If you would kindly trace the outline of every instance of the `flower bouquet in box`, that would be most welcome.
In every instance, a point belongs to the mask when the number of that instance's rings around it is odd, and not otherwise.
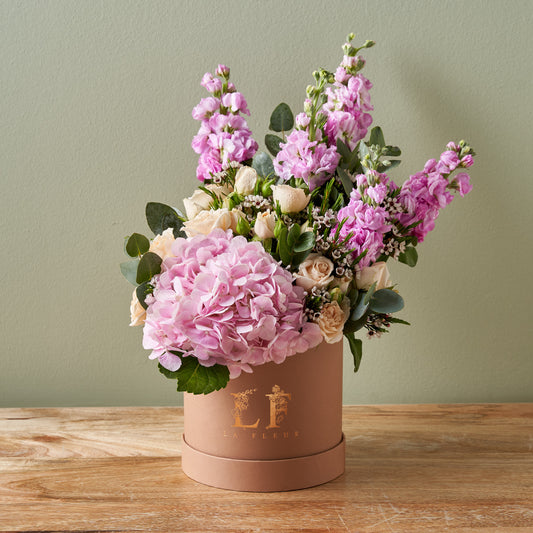
[[[474,152],[464,141],[448,143],[439,159],[430,159],[422,169],[398,186],[388,172],[400,164],[400,148],[386,143],[381,127],[372,125],[370,96],[371,82],[360,73],[366,63],[359,52],[375,45],[371,40],[356,48],[350,35],[340,64],[334,73],[321,69],[313,73],[315,84],[307,87],[303,110],[295,117],[285,102],[274,108],[264,143],[270,153],[260,152],[244,117],[249,114],[246,100],[230,80],[229,68],[220,64],[214,74],[206,73],[201,83],[208,93],[191,113],[202,124],[191,145],[199,157],[196,174],[200,184],[191,197],[183,199],[184,211],[154,201],[146,205],[146,219],[155,236],[152,240],[136,232],[126,240],[126,252],[134,259],[121,265],[124,275],[136,285],[131,306],[131,325],[143,325],[143,345],[158,362],[159,370],[186,392],[186,443],[189,447],[187,427],[187,402],[191,395],[208,394],[214,398],[228,385],[228,435],[233,445],[246,434],[253,440],[286,441],[282,425],[289,420],[296,399],[283,380],[291,365],[299,384],[305,380],[315,397],[323,389],[335,390],[337,409],[340,386],[338,372],[330,384],[322,384],[340,348],[343,335],[348,339],[356,372],[362,357],[361,331],[374,338],[389,331],[391,325],[408,323],[395,315],[405,304],[390,277],[387,264],[392,260],[413,267],[417,261],[417,247],[434,227],[438,213],[459,193],[462,197],[472,189],[465,169],[472,165]],[[256,417],[249,408],[259,396],[268,397],[267,412]],[[198,470],[219,454],[215,448],[196,458]],[[214,408],[200,405],[198,409],[191,407],[203,427],[212,426],[201,414]],[[276,372],[267,379],[267,393],[256,391],[261,372]],[[317,452],[333,449],[343,438],[337,427],[335,436]],[[293,452],[299,458],[316,455],[316,448]],[[268,464],[287,457],[277,453],[265,459]],[[235,459],[256,460],[245,451]],[[302,437],[301,430],[290,428],[289,434]],[[312,418],[317,427],[317,408]],[[318,398],[320,406],[330,400]]]

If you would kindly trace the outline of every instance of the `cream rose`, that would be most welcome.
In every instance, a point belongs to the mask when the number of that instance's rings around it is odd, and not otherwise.
[[[351,282],[353,278],[347,276],[343,276],[342,278],[335,277],[332,283],[331,284],[332,287],[337,287],[339,288],[341,292],[345,294],[347,292]]]
[[[305,194],[304,190],[300,188],[296,188],[286,185],[279,185],[275,186],[272,186],[273,196],[274,202],[279,202],[282,213],[296,213],[301,211],[306,208],[310,200],[310,196]]]
[[[235,178],[235,191],[240,194],[245,195],[249,195],[253,193],[258,177],[257,172],[252,167],[246,166],[242,166],[237,172]]]
[[[226,208],[222,208],[217,210],[201,211],[195,218],[184,223],[184,230],[187,236],[190,237],[200,234],[208,235],[214,228],[219,228],[226,230],[231,229],[234,233],[239,219],[244,216],[241,211],[235,209],[230,211]]]
[[[254,226],[254,231],[257,236],[262,240],[274,237],[274,230],[276,222],[274,214],[269,211],[258,213]]]
[[[347,319],[347,312],[335,301],[325,304],[322,308],[318,321],[318,325],[324,338],[327,343],[334,344],[342,339],[344,325]]]
[[[152,241],[150,245],[149,251],[155,253],[160,256],[163,260],[167,257],[175,257],[171,250],[171,247],[175,240],[172,228],[167,228],[161,235],[157,235]]]
[[[196,189],[191,197],[183,199],[183,202],[188,220],[194,219],[198,214],[200,212],[204,210],[209,210],[213,200],[211,196],[202,190]],[[214,193],[222,199],[232,192],[229,187],[214,184],[210,184],[205,187]]]
[[[146,315],[146,310],[142,306],[138,300],[136,293],[136,288],[133,292],[132,299],[130,306],[130,314],[131,320],[129,326],[136,326],[143,325],[145,321]]]
[[[375,263],[371,266],[365,267],[356,273],[356,280],[355,280],[357,288],[361,290],[368,290],[375,281],[376,283],[376,290],[379,290],[388,287],[392,284],[390,278],[386,263],[381,261]]]
[[[324,288],[328,286],[333,280],[332,272],[334,267],[334,265],[332,261],[320,254],[316,253],[310,253],[307,257],[300,265],[298,273],[294,275],[296,279],[296,285],[300,286],[307,290],[311,290],[313,287]]]

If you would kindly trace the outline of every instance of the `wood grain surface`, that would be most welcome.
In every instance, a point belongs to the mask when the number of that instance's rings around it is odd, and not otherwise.
[[[153,531],[186,532],[234,531],[281,532],[339,532],[418,531],[533,532],[533,404],[485,404],[481,405],[447,405],[345,406],[343,424],[347,440],[346,473],[334,482],[315,488],[285,493],[256,494],[225,491],[206,487],[187,478],[180,469],[180,436],[183,425],[181,408],[120,408],[0,409],[0,531]]]

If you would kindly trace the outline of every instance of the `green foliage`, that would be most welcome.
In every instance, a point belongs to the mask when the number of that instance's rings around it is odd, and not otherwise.
[[[285,103],[280,103],[274,110],[270,118],[270,122],[269,129],[276,132],[285,132],[291,130],[294,124],[294,119],[293,114],[289,106]]]
[[[398,259],[399,262],[406,264],[411,267],[416,266],[418,259],[418,254],[416,248],[412,246],[407,247],[403,253],[399,254]]]
[[[129,282],[135,286],[137,286],[137,281],[136,281],[138,265],[139,265],[139,259],[135,259],[135,260],[124,262],[120,264],[120,270],[123,275]]]
[[[183,221],[175,210],[169,206],[161,203],[153,202],[149,202],[146,206],[146,217],[148,225],[155,235],[160,235],[169,227],[173,228],[173,233],[175,238],[179,237],[183,222]]]
[[[315,244],[315,236],[313,232],[301,232],[301,227],[297,224],[293,224],[289,230],[279,219],[274,231],[275,235],[278,240],[278,251],[280,259],[284,265],[295,269],[304,261],[311,251]]]
[[[162,260],[160,256],[152,252],[146,252],[140,260],[137,271],[136,282],[139,284],[149,281],[153,276],[161,272],[161,266]]]
[[[265,144],[270,153],[274,156],[278,154],[281,149],[279,145],[283,140],[282,138],[276,135],[270,134],[266,134],[265,139]]]
[[[180,352],[171,352],[180,357],[182,362],[181,367],[176,371],[170,371],[158,363],[159,371],[168,378],[177,380],[177,390],[194,394],[207,394],[225,387],[229,380],[229,371],[227,367],[219,364],[209,367],[202,366],[195,357],[181,357]]]
[[[345,192],[348,197],[353,189],[354,185],[347,173],[340,167],[337,168],[337,173],[340,179]]]
[[[136,290],[136,295],[139,302],[141,306],[146,310],[148,306],[145,301],[147,295],[152,292],[153,288],[149,286],[149,282],[144,282],[138,286]]]
[[[376,313],[390,314],[401,310],[404,306],[403,298],[396,292],[390,289],[382,289],[375,292],[370,299],[369,306],[370,310]]]
[[[391,323],[395,323],[405,325],[411,325],[410,323],[404,320],[397,318],[393,317],[389,317],[388,320]]]
[[[263,177],[267,177],[274,173],[274,168],[272,160],[270,156],[265,152],[259,152],[253,157],[252,166],[257,172],[259,176]]]
[[[385,141],[382,129],[378,126],[377,126],[373,128],[372,129],[370,134],[369,143],[371,145],[376,145],[380,147],[380,148],[384,148],[385,146]]]
[[[345,335],[349,342],[351,352],[353,356],[354,362],[354,372],[357,372],[360,366],[361,361],[362,357],[362,339],[356,339],[353,333],[349,333]]]
[[[143,235],[137,233],[133,233],[127,241],[125,249],[127,254],[131,257],[138,257],[147,252],[149,248],[150,244],[149,239]]]

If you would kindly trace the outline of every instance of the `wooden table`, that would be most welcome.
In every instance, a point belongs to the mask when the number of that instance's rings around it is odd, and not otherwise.
[[[480,405],[436,405],[348,406],[344,408],[344,429],[347,439],[346,473],[338,479],[320,487],[286,493],[254,494],[219,490],[203,486],[187,478],[180,469],[180,434],[182,430],[182,410],[178,408],[120,408],[0,409],[0,531],[258,531],[262,532],[297,531],[408,531],[533,531],[533,404],[484,404]]]

